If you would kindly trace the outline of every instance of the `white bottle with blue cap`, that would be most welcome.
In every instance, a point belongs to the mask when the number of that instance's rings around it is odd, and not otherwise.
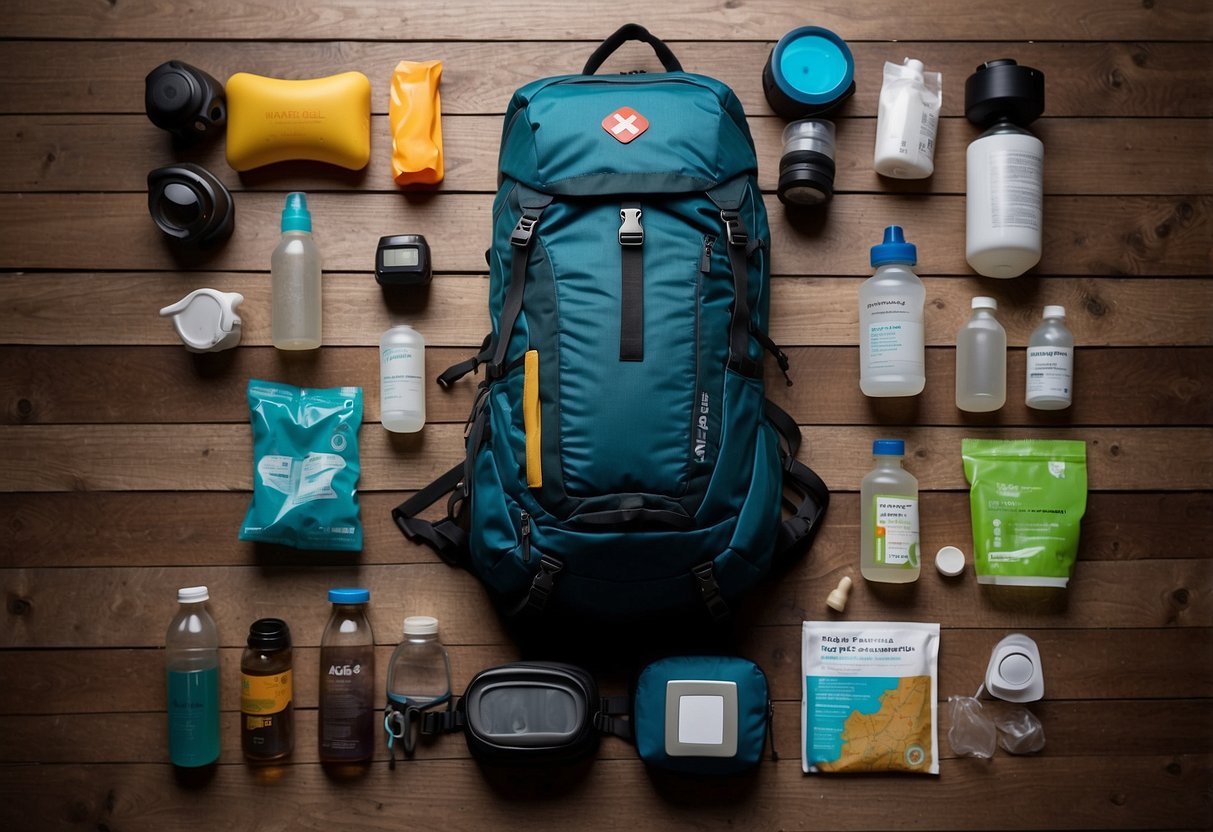
[[[917,259],[916,246],[906,241],[902,227],[894,225],[885,229],[883,242],[871,248],[871,265],[876,268],[876,273],[859,287],[860,388],[865,395],[873,397],[913,396],[921,393],[925,385],[924,336],[923,314],[926,289],[912,269]]]
[[[880,439],[873,443],[874,467],[861,482],[861,522],[860,571],[866,580],[875,582],[904,583],[916,581],[920,575],[918,484],[916,478],[901,467],[906,445],[903,440]]]

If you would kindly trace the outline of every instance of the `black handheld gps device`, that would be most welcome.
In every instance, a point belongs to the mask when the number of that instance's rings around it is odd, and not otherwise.
[[[377,246],[375,264],[375,274],[378,284],[385,286],[420,285],[431,281],[431,263],[429,246],[422,235],[397,235],[381,237]]]

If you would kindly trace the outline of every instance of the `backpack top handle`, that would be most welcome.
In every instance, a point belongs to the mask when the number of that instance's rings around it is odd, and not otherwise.
[[[593,75],[613,52],[614,53],[627,40],[637,40],[650,44],[667,72],[683,72],[681,64],[664,42],[650,33],[647,29],[637,23],[630,23],[622,26],[605,40],[591,55],[582,70],[582,74]]]

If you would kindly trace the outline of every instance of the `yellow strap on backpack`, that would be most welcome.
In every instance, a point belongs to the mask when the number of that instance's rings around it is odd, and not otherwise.
[[[525,352],[524,361],[523,411],[525,436],[526,475],[529,488],[540,488],[542,484],[541,415],[539,395],[539,353],[535,349]]]
[[[392,132],[392,166],[394,182],[399,185],[433,185],[442,181],[444,175],[439,85],[442,71],[442,61],[415,62],[400,61],[393,72],[389,108],[389,120]]]

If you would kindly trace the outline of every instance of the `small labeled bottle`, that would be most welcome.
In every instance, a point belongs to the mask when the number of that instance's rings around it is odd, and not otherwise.
[[[1065,308],[1059,305],[1048,305],[1043,310],[1043,321],[1030,336],[1026,359],[1026,389],[1025,398],[1027,406],[1041,410],[1058,410],[1068,408],[1072,402],[1074,339],[1072,334],[1065,324]]]
[[[173,765],[192,768],[209,765],[218,759],[220,751],[219,694],[219,642],[217,628],[206,603],[209,598],[207,586],[181,588],[178,592],[179,609],[168,627],[166,638],[166,673],[169,756]]]
[[[281,219],[282,238],[271,257],[271,339],[274,347],[283,350],[311,350],[321,346],[321,259],[312,236],[312,224],[304,192],[293,192],[287,195]]]
[[[1039,262],[1042,252],[1043,198],[1043,143],[1025,128],[1044,112],[1044,74],[1038,70],[1017,64],[1014,60],[1006,59],[985,62],[965,81],[966,119],[986,130],[967,148],[966,260],[976,272],[987,277],[1008,278],[1019,276]]]
[[[916,264],[916,246],[906,242],[902,228],[896,225],[885,228],[883,243],[872,247],[870,262],[876,269],[875,274],[863,283],[859,291],[860,388],[865,395],[875,397],[912,396],[921,393],[925,385],[923,309],[925,301],[925,288],[911,267]]]
[[[374,733],[374,637],[365,610],[370,597],[369,590],[359,588],[329,589],[328,598],[332,605],[332,612],[321,639],[319,699],[319,754],[322,763],[340,764],[368,762],[373,755]]]
[[[292,752],[294,743],[292,647],[289,628],[284,620],[273,618],[258,619],[251,625],[241,663],[241,738],[244,755],[250,761],[270,761],[284,758]]]
[[[956,406],[961,410],[971,412],[990,412],[998,410],[1004,405],[1006,396],[1006,332],[993,313],[998,306],[995,299],[987,297],[976,297],[971,300],[972,314],[958,332],[956,344]]]
[[[403,639],[392,654],[387,675],[384,725],[388,735],[388,747],[391,752],[396,741],[400,741],[406,756],[413,756],[421,712],[449,703],[451,699],[450,667],[447,651],[438,639],[438,620],[430,616],[409,616],[403,622]]]
[[[380,394],[381,424],[390,432],[409,433],[420,431],[425,425],[424,342],[422,335],[410,326],[400,325],[385,331],[380,342]]]
[[[902,468],[905,446],[903,440],[876,440],[873,444],[874,467],[863,479],[861,485],[861,523],[860,570],[865,580],[888,583],[906,583],[916,581],[920,573],[918,493],[918,483],[915,477]]]
[[[925,72],[922,61],[907,57],[901,66],[887,61],[884,66],[884,79],[879,100],[874,156],[874,169],[883,176],[909,180],[926,178],[932,175],[934,168],[933,158],[942,99],[942,80],[939,72]]]

